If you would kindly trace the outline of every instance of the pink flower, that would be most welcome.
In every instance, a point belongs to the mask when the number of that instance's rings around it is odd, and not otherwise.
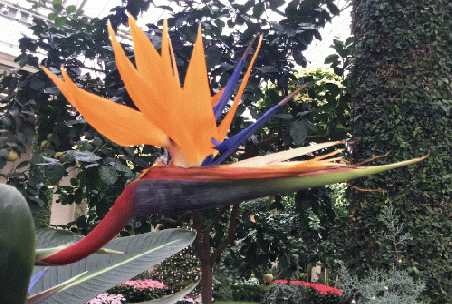
[[[88,300],[88,304],[121,304],[126,300],[122,294],[100,294],[95,297],[89,301]]]
[[[122,284],[124,286],[132,286],[136,289],[152,289],[156,288],[158,289],[162,289],[166,286],[163,283],[149,279],[147,280],[142,280],[144,281],[139,280],[135,281],[127,281]]]

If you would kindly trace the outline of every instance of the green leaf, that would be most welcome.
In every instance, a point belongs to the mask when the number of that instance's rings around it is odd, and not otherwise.
[[[56,9],[56,11],[60,12],[65,8],[60,4],[54,4],[53,7],[55,11]]]
[[[58,16],[58,14],[54,12],[48,14],[48,19],[51,20],[56,20],[56,19]]]
[[[18,169],[29,166],[30,165],[30,161],[25,160],[25,161],[20,162],[19,165],[16,166],[16,169]]]
[[[307,124],[307,120],[303,119],[304,120],[297,120],[291,123],[289,131],[290,136],[292,137],[295,143],[299,146],[300,146],[304,143],[307,138],[307,133],[308,129]]]
[[[71,13],[76,11],[76,6],[74,5],[69,5],[66,9],[67,14],[71,14]]]
[[[326,4],[329,10],[332,14],[336,16],[340,14],[340,10],[338,8],[335,4],[331,2],[327,2]]]
[[[99,173],[100,178],[106,185],[111,186],[115,184],[118,179],[118,176],[115,171],[114,168],[107,166],[101,166],[98,171]]]
[[[74,276],[84,272],[89,271],[74,283],[49,298],[46,303],[51,304],[61,303],[82,304],[108,289],[125,281],[178,252],[192,243],[196,235],[194,232],[181,229],[169,229],[161,231],[119,238],[111,241],[104,247],[125,253],[121,255],[92,255],[73,264],[52,267],[35,287],[32,293],[38,293],[63,282]],[[58,246],[59,237],[46,235],[42,240],[38,233],[37,248]],[[36,266],[34,272],[39,272],[44,267]],[[63,236],[61,241],[66,242],[69,237]]]
[[[221,63],[221,57],[222,53],[221,49],[215,46],[211,47],[210,47],[205,50],[206,60],[206,64],[208,69],[210,70],[212,69]]]
[[[339,55],[335,54],[330,54],[332,55],[327,56],[325,59],[324,63],[327,64],[334,64],[334,66],[337,66],[339,63]]]
[[[98,147],[102,146],[103,142],[103,140],[99,137],[95,137],[92,142],[93,142],[93,144],[97,147]]]
[[[52,287],[44,291],[34,295],[28,298],[27,304],[37,304],[41,303],[59,291],[72,284],[78,282],[78,279],[82,277],[82,276],[86,274],[86,272],[81,274],[80,274],[70,279],[65,282]]]
[[[272,9],[276,9],[284,4],[286,2],[283,0],[269,0],[270,8]]]
[[[55,26],[57,27],[61,27],[65,25],[67,21],[66,19],[62,17],[58,17],[55,21]]]
[[[133,176],[133,172],[132,171],[128,166],[115,163],[116,162],[110,162],[109,165],[113,167],[116,171],[123,172],[126,176],[131,177]]]
[[[63,165],[58,163],[48,165],[44,165],[44,169],[47,180],[51,185],[55,185],[60,181],[62,177],[66,175],[66,169]]]
[[[27,54],[23,54],[25,55],[20,59],[18,63],[20,67],[23,67],[27,65],[28,64],[28,60],[29,58]]]
[[[27,202],[20,192],[15,188],[4,184],[0,184],[0,283],[0,303],[21,304],[25,303],[27,296],[29,282],[33,268],[34,261],[35,237],[33,220]]]
[[[1,149],[0,150],[0,157],[7,157],[9,154],[9,149],[5,148]]]
[[[63,245],[71,244],[76,242],[82,238],[82,236],[73,233],[69,231],[56,229],[36,229],[36,247],[39,249],[55,247]]]
[[[265,6],[263,2],[258,2],[253,8],[253,17],[258,18],[260,18],[265,9]]]
[[[71,150],[67,151],[66,152],[66,156],[68,160],[68,161],[74,159],[77,161],[86,162],[95,162],[102,159],[102,157],[96,155],[92,152],[86,152]]]

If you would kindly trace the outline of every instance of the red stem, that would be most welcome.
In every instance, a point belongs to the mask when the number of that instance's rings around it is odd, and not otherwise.
[[[129,199],[133,196],[133,185],[128,185],[121,195],[117,198],[115,203],[101,222],[87,235],[78,242],[63,249],[41,260],[40,262],[51,265],[58,265],[74,263],[82,259],[95,252],[106,244],[120,232],[130,220],[133,206]]]

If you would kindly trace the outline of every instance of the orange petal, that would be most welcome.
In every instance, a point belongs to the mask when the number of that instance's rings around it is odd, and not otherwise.
[[[232,121],[240,101],[241,97],[249,79],[252,67],[257,56],[263,39],[263,35],[261,35],[259,39],[258,45],[250,62],[250,64],[244,77],[239,88],[239,90],[229,111],[225,117],[222,121],[218,129],[218,137],[215,138],[221,142],[223,141],[229,131],[230,127]]]
[[[134,45],[135,64],[136,64],[138,72],[146,77],[150,81],[148,82],[159,84],[160,80],[162,80],[163,67],[163,63],[161,57],[153,46],[152,42],[149,40],[143,31],[136,23],[133,17],[129,15],[129,25],[132,38]],[[157,84],[154,89],[158,89],[159,87]],[[113,36],[111,32],[109,36]]]
[[[124,51],[116,39],[115,34],[109,23],[108,28],[112,44],[115,54],[117,68],[120,73],[129,94],[135,104],[145,116],[150,121],[164,132],[167,136],[171,138],[180,146],[180,137],[187,137],[181,130],[184,126],[183,122],[180,118],[180,113],[173,108],[182,102],[182,90],[178,87],[159,87],[169,83],[168,81],[159,83],[152,83],[148,81],[136,70],[131,62],[126,56]],[[162,79],[166,75],[160,75]],[[165,92],[163,96],[159,93]]]
[[[199,26],[198,36],[193,49],[192,55],[185,79],[183,91],[184,95],[183,101],[185,106],[183,115],[184,123],[184,127],[192,137],[192,143],[179,143],[190,162],[195,157],[199,163],[206,157],[215,151],[212,147],[211,138],[216,135],[216,123],[211,104],[211,98],[203,45],[201,31]],[[189,152],[184,147],[188,147],[193,144]]]
[[[180,87],[178,76],[166,75],[162,58],[154,47],[152,43],[141,28],[136,23],[133,17],[129,14],[129,24],[133,42],[134,42],[134,47],[135,61],[138,71],[142,76],[144,78],[152,84],[154,89],[157,90],[162,99],[166,100],[165,104],[171,107],[171,103],[179,102],[182,91]],[[177,66],[174,72],[177,73]]]
[[[43,67],[44,71],[53,81],[66,97],[72,106],[75,106],[91,126],[93,126],[97,131],[116,143],[125,146],[131,146],[145,144],[166,147],[170,144],[167,137],[164,133],[145,118],[143,114],[133,109],[100,97],[77,87],[69,77],[64,69],[62,71],[65,82]]]
[[[168,24],[166,18],[163,22],[162,45],[161,43],[161,55],[165,72],[168,74],[173,74],[172,61],[170,51],[170,39],[168,31]]]
[[[163,73],[160,78],[166,78],[166,84],[170,86],[156,88],[158,87],[154,84],[149,82],[135,69],[130,61],[126,56],[122,48],[116,39],[113,29],[108,24],[108,28],[112,41],[112,45],[115,52],[117,66],[129,94],[140,111],[169,137],[171,138],[182,151],[190,165],[199,165],[202,161],[197,144],[195,138],[198,136],[199,130],[204,130],[204,126],[194,129],[187,126],[191,125],[188,121],[201,119],[201,115],[193,109],[193,102],[190,102],[182,96],[182,89],[176,85],[173,86],[168,79],[173,78],[171,67],[171,63],[166,67],[165,60],[162,56],[163,64]],[[162,52],[165,54],[165,49],[163,45],[169,45],[167,29],[168,28],[164,27],[164,37],[166,37],[166,42],[162,44]],[[209,106],[210,108],[210,90],[209,92]],[[168,50],[168,57],[170,61],[169,52]]]

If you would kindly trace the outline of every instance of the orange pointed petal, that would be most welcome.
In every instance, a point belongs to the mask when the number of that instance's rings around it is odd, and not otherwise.
[[[72,106],[76,107],[90,125],[94,127],[97,131],[116,143],[125,146],[131,146],[145,144],[163,147],[167,147],[169,143],[168,139],[164,133],[150,122],[139,112],[131,108],[124,106],[90,93],[77,87],[68,76],[65,70],[62,70],[64,81],[60,79],[45,68],[42,68],[45,72],[53,81],[68,100]]]
[[[168,24],[166,18],[163,22],[162,45],[161,43],[161,55],[164,67],[166,73],[172,73],[173,69],[172,68],[172,62],[170,52],[170,40],[168,30]]]
[[[259,39],[258,45],[250,62],[250,64],[244,77],[239,88],[239,90],[229,111],[225,117],[222,121],[218,129],[218,136],[216,139],[219,141],[223,141],[229,131],[230,127],[232,121],[240,101],[241,97],[249,79],[252,67],[257,56],[262,42],[263,36],[261,35]]]
[[[177,96],[176,87],[165,87],[158,89],[156,85],[164,85],[164,83],[159,83],[153,84],[148,81],[136,70],[131,62],[126,56],[124,51],[117,40],[113,30],[108,23],[108,28],[112,44],[115,54],[117,68],[120,73],[129,94],[135,104],[145,116],[150,121],[163,131],[169,137],[179,144],[178,135],[183,126],[182,122],[176,114],[174,110],[171,106],[171,102],[177,103],[181,103],[181,98]],[[166,90],[167,94],[176,92],[176,94],[161,96],[159,93]],[[174,100],[171,98],[178,98],[180,99]]]
[[[136,64],[138,72],[146,77],[151,83],[155,83],[156,90],[160,87],[157,85],[162,78],[163,68],[163,63],[160,55],[154,47],[152,43],[147,37],[143,31],[136,23],[133,17],[129,15],[129,25],[132,38],[134,45],[135,64]],[[112,33],[109,34],[112,36]]]
[[[182,143],[180,144],[185,153],[185,146],[192,145],[193,150],[187,152],[187,159],[193,160],[194,155],[199,163],[206,157],[214,152],[212,146],[211,139],[216,133],[216,124],[211,105],[211,98],[203,45],[200,27],[198,31],[198,36],[194,46],[189,66],[185,78],[183,92],[184,97],[183,101],[185,105],[184,122],[184,127],[192,137],[192,143]]]
[[[158,76],[164,77],[167,79],[168,85],[165,89],[174,89],[181,94],[180,83],[177,67],[172,49],[171,43],[168,31],[168,27],[167,20],[163,20],[163,25],[162,39],[161,48],[161,56],[162,60],[163,74]],[[173,101],[171,100],[166,100],[174,107],[179,107],[181,103],[179,99]],[[178,108],[176,108],[177,112]]]
[[[179,82],[178,75],[172,76],[174,75],[167,75],[164,66],[162,58],[154,47],[152,43],[141,28],[136,23],[133,17],[129,14],[129,25],[134,45],[135,62],[139,73],[153,85],[154,89],[158,91],[159,95],[163,99],[167,100],[166,105],[171,106],[171,103],[179,102],[182,92]],[[174,71],[177,74],[177,66]]]

